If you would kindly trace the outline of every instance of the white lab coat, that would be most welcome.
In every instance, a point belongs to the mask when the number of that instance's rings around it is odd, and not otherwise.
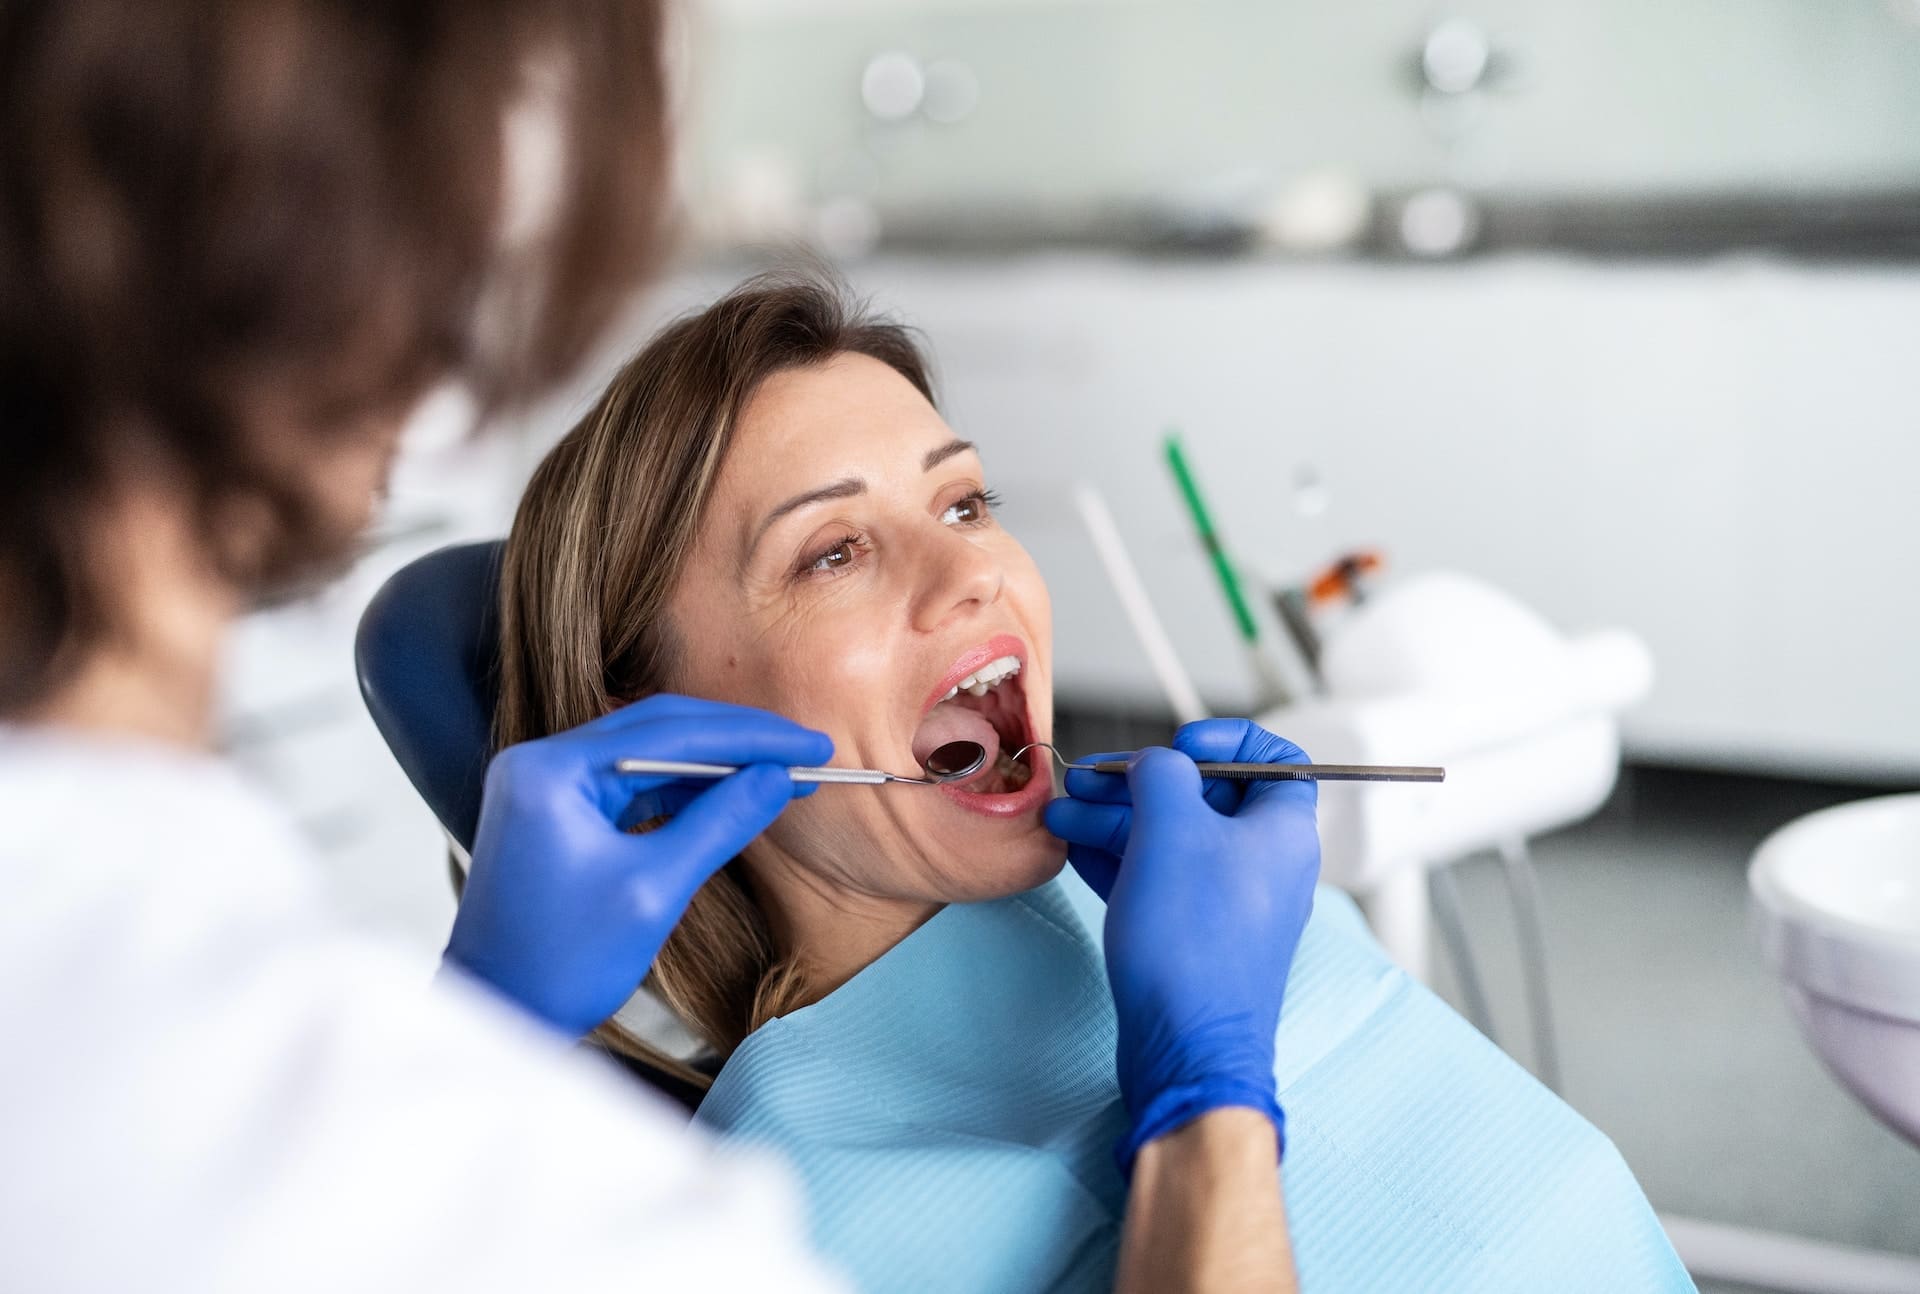
[[[471,986],[430,982],[415,964],[328,921],[313,862],[277,814],[219,762],[161,749],[0,728],[0,1290],[327,1291],[817,1290],[833,1285],[804,1247],[797,1196],[778,1166],[718,1148],[652,1095],[534,1027]]]

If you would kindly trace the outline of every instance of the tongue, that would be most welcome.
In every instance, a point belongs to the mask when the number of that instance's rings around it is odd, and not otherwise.
[[[954,699],[937,704],[923,720],[912,741],[912,752],[916,761],[923,767],[930,754],[941,746],[954,741],[969,741],[982,746],[986,753],[982,766],[983,770],[992,768],[999,752],[999,738],[991,723],[979,712],[961,705]]]

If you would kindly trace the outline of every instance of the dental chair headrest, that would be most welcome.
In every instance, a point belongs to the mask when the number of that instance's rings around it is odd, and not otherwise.
[[[356,667],[362,695],[376,725],[409,779],[451,836],[470,853],[478,821],[484,777],[491,750],[490,729],[497,687],[498,638],[497,589],[502,540],[445,547],[411,562],[388,579],[371,600],[361,618],[355,640]]]

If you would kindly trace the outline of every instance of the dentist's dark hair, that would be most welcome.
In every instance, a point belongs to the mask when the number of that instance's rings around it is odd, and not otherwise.
[[[501,587],[501,683],[495,718],[497,748],[566,730],[667,687],[681,653],[700,649],[676,635],[666,612],[693,546],[740,413],[768,376],[854,352],[877,359],[901,374],[932,402],[929,368],[911,329],[870,314],[824,269],[809,266],[764,273],[662,331],[624,366],[594,406],[552,450],[531,478],[505,547]],[[737,859],[704,884],[663,948],[647,981],[697,1035],[725,1056],[755,1027],[795,1006],[805,986],[779,946]],[[704,1082],[617,1027],[605,1024],[597,1035],[604,1044]]]
[[[326,469],[346,452],[373,463],[390,453],[403,413],[440,379],[468,379],[488,408],[523,401],[568,372],[657,261],[664,242],[669,98],[657,0],[0,0],[0,715],[33,711],[98,652],[135,632],[116,602],[118,567],[103,523],[133,490],[163,487],[189,510],[194,559],[245,599],[330,569],[351,553],[369,498],[346,499]]]

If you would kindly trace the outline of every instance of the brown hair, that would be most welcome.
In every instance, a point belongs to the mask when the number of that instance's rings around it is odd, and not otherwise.
[[[774,373],[857,352],[887,363],[933,400],[927,364],[908,328],[865,314],[834,279],[815,270],[788,270],[756,276],[707,308],[669,326],[626,364],[596,404],[541,463],[525,493],[504,552],[501,595],[501,686],[494,724],[499,748],[572,727],[664,688],[680,647],[665,617],[730,443],[734,422],[761,383]],[[780,951],[737,859],[701,888],[655,963],[649,982],[691,1028],[724,1056],[760,1024],[790,1008],[803,985]],[[658,1062],[658,1056],[617,1030],[602,1029],[603,1041]]]
[[[646,0],[10,0],[0,8],[0,607],[0,715],[33,705],[116,630],[94,550],[94,519],[131,463],[151,463],[183,484],[209,561],[245,595],[337,561],[351,545],[322,495],[320,462],[370,425],[387,425],[439,378],[467,377],[489,405],[517,401],[566,373],[656,259],[662,239],[668,106],[659,4]],[[243,553],[221,520],[238,507],[263,513],[265,530]],[[556,175],[553,191],[519,195],[509,157]],[[539,211],[516,220],[525,195]]]

